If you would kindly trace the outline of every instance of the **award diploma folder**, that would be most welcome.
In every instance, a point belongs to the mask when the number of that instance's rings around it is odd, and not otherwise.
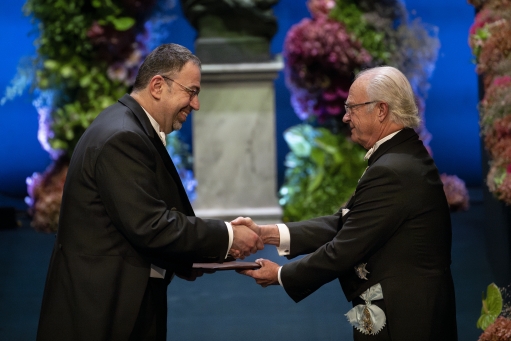
[[[254,262],[230,261],[229,262],[219,263],[193,263],[193,268],[197,269],[212,270],[218,271],[221,270],[243,270],[258,269],[261,267],[258,263]]]

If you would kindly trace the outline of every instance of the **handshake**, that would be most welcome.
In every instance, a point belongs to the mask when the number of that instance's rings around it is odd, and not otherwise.
[[[275,225],[257,225],[251,218],[239,217],[232,221],[231,222],[233,233],[233,242],[228,254],[237,259],[243,259],[247,256],[251,255],[264,248],[264,244],[269,244],[277,246],[280,244],[280,238],[277,226]]]
[[[265,244],[280,246],[280,234],[277,225],[257,225],[251,218],[243,217],[239,217],[230,222],[233,230],[233,242],[229,251],[229,258],[225,260],[242,259],[263,249]],[[262,267],[257,270],[236,270],[237,272],[254,278],[256,282],[264,287],[275,284],[279,284],[278,279],[278,264],[272,262],[264,259],[257,259],[256,262]],[[216,270],[209,270],[186,268],[175,270],[175,274],[179,277],[188,281],[192,281],[206,273],[214,273]]]
[[[229,253],[232,257],[242,259],[263,249],[265,244],[280,246],[280,234],[277,225],[258,225],[249,218],[239,217],[231,222],[234,236],[232,246]],[[256,283],[264,287],[271,285],[275,285],[279,284],[278,277],[279,265],[268,260],[262,259],[255,260],[262,267],[257,270],[237,270],[237,272],[246,275],[255,279]]]

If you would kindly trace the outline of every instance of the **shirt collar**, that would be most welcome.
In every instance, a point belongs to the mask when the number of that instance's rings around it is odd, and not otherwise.
[[[160,126],[156,120],[148,113],[146,109],[142,107],[142,108],[146,114],[150,121],[156,133],[162,142],[165,147],[166,147],[166,135],[164,132],[160,131]]]
[[[389,140],[402,130],[401,128],[400,130],[399,130],[384,137],[376,142],[373,146],[373,147],[368,150],[364,158],[364,160],[368,160],[371,156],[377,149],[380,145]]]

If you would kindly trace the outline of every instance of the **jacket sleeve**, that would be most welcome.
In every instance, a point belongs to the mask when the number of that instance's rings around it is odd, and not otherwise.
[[[406,213],[407,198],[400,178],[390,167],[376,166],[369,168],[359,185],[350,211],[344,218],[345,222],[332,239],[318,248],[312,253],[299,260],[284,265],[281,271],[281,278],[286,292],[297,302],[309,295],[323,285],[339,277],[347,271],[354,271],[354,267],[368,258],[373,254],[387,241],[406,218]],[[291,241],[291,249],[293,246],[293,235]]]
[[[291,242],[290,249],[290,254],[286,257],[289,259],[295,258],[297,256],[313,252],[326,243],[330,241],[335,237],[342,225],[341,214],[339,212],[334,215],[319,217],[304,221],[288,223],[285,224],[289,229]]]

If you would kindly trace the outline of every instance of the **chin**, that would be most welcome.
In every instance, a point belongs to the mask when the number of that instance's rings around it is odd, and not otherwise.
[[[182,127],[182,123],[178,122],[175,122],[172,127],[174,132],[175,131],[176,131],[181,129]]]

